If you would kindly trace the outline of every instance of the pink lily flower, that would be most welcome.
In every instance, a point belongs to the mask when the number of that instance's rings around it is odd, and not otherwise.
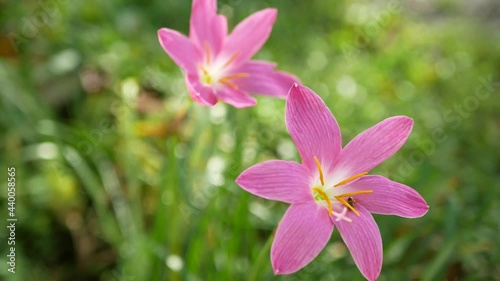
[[[209,106],[216,104],[219,99],[238,108],[248,107],[256,105],[256,100],[248,93],[255,93],[277,97],[285,98],[289,89],[297,79],[289,73],[275,71],[276,64],[270,62],[262,61],[251,61],[250,59],[263,45],[267,41],[277,16],[277,9],[266,9],[256,12],[237,25],[229,36],[227,29],[227,19],[223,16],[216,13],[216,0],[193,0],[191,13],[189,38],[177,31],[166,28],[158,29],[158,36],[160,44],[174,62],[184,70],[187,87],[191,97],[195,102]]]
[[[360,134],[343,148],[340,129],[334,117],[320,97],[306,87],[294,84],[290,90],[286,104],[286,124],[289,132],[296,145],[302,160],[302,164],[289,161],[274,160],[261,163],[247,169],[236,179],[236,183],[248,192],[267,199],[291,203],[277,229],[271,251],[271,260],[275,274],[288,274],[296,272],[314,259],[326,245],[336,225],[357,266],[365,278],[371,281],[378,278],[382,265],[382,242],[379,229],[371,213],[399,216],[409,218],[422,217],[429,209],[425,201],[414,189],[381,176],[366,174],[371,170],[394,154],[405,142],[413,127],[413,120],[405,116],[397,116],[386,119]]]

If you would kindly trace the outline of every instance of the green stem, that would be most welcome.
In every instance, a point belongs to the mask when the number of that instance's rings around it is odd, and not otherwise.
[[[248,281],[254,281],[261,280],[261,278],[259,278],[259,273],[264,263],[267,259],[269,256],[269,252],[275,235],[275,231],[273,231],[273,232],[269,237],[261,250],[253,267],[250,273]]]

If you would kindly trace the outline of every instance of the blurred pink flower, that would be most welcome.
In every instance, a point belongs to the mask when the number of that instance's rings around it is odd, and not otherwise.
[[[167,28],[158,29],[158,36],[160,44],[174,62],[184,70],[187,87],[192,99],[198,103],[210,106],[216,104],[219,99],[238,108],[254,106],[257,101],[248,94],[253,93],[285,98],[288,90],[297,79],[293,76],[285,72],[275,71],[275,63],[263,61],[250,61],[251,57],[260,49],[267,40],[270,34],[277,15],[277,9],[266,9],[256,12],[237,25],[228,36],[226,17],[216,14],[216,0],[193,0],[191,13],[189,38],[178,32]]]
[[[286,124],[289,132],[296,145],[302,160],[302,164],[288,161],[274,160],[261,163],[247,169],[236,179],[236,183],[249,192],[266,199],[282,201],[291,204],[278,227],[271,251],[271,260],[275,274],[288,274],[296,272],[314,259],[327,244],[335,225],[348,248],[357,266],[367,280],[376,280],[380,274],[382,263],[382,243],[379,229],[371,213],[399,216],[409,218],[422,217],[428,210],[428,206],[423,198],[412,188],[377,175],[365,175],[371,170],[394,154],[405,142],[413,127],[413,120],[405,116],[390,117],[360,134],[343,148],[340,129],[334,117],[319,96],[306,87],[294,84],[289,93],[286,104]]]

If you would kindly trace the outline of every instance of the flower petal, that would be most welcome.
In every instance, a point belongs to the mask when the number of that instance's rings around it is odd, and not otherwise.
[[[330,171],[340,152],[341,148],[341,131],[333,115],[320,97],[307,87],[295,84],[290,90],[286,104],[286,123],[289,132],[296,145],[302,159],[302,163],[312,172],[317,173],[318,171],[314,158],[316,156],[325,171]]]
[[[174,62],[187,72],[192,73],[197,73],[197,63],[200,59],[200,55],[193,43],[185,36],[177,31],[166,28],[162,28],[158,30],[158,38],[160,43],[162,47],[173,60]]]
[[[245,93],[239,90],[224,86],[219,88],[215,92],[216,96],[221,100],[237,108],[241,108],[250,107],[256,105],[257,103],[256,99]]]
[[[360,214],[360,217],[351,212],[351,216],[352,222],[348,222],[343,220],[335,223],[339,231],[342,238],[346,244],[357,266],[365,278],[371,281],[376,280],[380,273],[382,265],[383,253],[381,236],[377,224],[369,212],[362,206],[357,206],[356,208]]]
[[[291,205],[285,214],[277,229],[271,250],[271,261],[275,274],[291,274],[301,269],[313,260],[321,251],[327,243],[334,228],[333,222],[328,215],[326,209],[317,205],[314,201],[310,203]]]
[[[305,202],[312,199],[312,194],[310,190],[310,177],[307,169],[303,166],[295,162],[278,160],[271,160],[253,166],[242,172],[236,180],[237,184],[247,191],[255,195],[268,199],[281,201],[289,203],[298,203]]]
[[[298,81],[298,78],[286,72],[279,71],[275,71],[275,64],[263,61],[249,61],[236,71],[240,73],[247,73],[249,77],[242,79],[238,79],[238,85],[242,91],[252,93],[272,96],[285,98],[293,84]]]
[[[373,213],[388,215],[395,215],[408,218],[415,218],[420,217],[426,214],[429,207],[426,202],[418,192],[411,188],[403,184],[393,181],[381,176],[364,176],[358,180],[350,183],[344,187],[342,187],[342,192],[353,192],[363,190],[373,190],[373,193],[356,195],[356,203],[363,206],[369,211]]]
[[[368,172],[394,154],[404,144],[412,129],[413,125],[413,120],[405,116],[395,116],[384,120],[360,134],[349,143],[345,147],[340,154],[339,161],[336,165],[335,170],[340,171],[348,176],[355,175],[364,172]]]
[[[203,86],[199,81],[198,77],[194,75],[185,75],[185,81],[190,95],[193,100],[198,103],[209,106],[214,106],[217,102],[217,98],[213,92],[212,88]]]
[[[263,45],[267,40],[272,30],[272,27],[276,19],[277,13],[277,9],[265,9],[252,14],[236,26],[232,32],[227,38],[223,48],[223,52],[226,56],[231,57],[237,53],[232,65],[237,65],[248,61]]]
[[[217,5],[216,0],[194,0],[192,4],[192,9],[190,21],[190,37],[201,50],[204,50],[205,46],[204,47],[205,42],[209,44],[210,49],[213,53],[212,54],[213,58],[218,54],[222,47],[222,45],[227,34],[227,21],[225,17],[221,15],[216,14]]]

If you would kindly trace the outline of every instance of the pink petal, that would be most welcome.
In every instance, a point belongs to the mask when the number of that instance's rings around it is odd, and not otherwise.
[[[256,105],[257,101],[252,97],[245,93],[239,90],[224,86],[217,89],[215,93],[218,98],[223,101],[237,108],[241,108],[250,107]]]
[[[241,90],[247,92],[285,98],[293,84],[299,80],[296,77],[288,73],[279,71],[275,71],[275,64],[262,61],[249,61],[236,71],[236,72],[249,74],[249,78],[239,79],[238,84]]]
[[[272,27],[276,19],[277,13],[277,9],[265,9],[252,14],[236,26],[232,33],[227,38],[223,48],[223,52],[226,56],[231,57],[236,54],[238,54],[233,63],[233,65],[238,65],[247,61],[260,49],[267,40],[272,30]]]
[[[193,100],[198,103],[209,106],[214,106],[217,102],[217,98],[213,92],[212,88],[203,86],[199,81],[197,76],[193,75],[185,75],[185,81],[190,95]]]
[[[271,261],[275,274],[291,274],[301,269],[313,260],[321,251],[327,243],[334,228],[332,221],[328,215],[327,211],[324,207],[318,206],[314,201],[310,203],[291,205],[285,214],[277,229],[271,250]]]
[[[305,202],[312,199],[312,194],[310,188],[310,175],[305,167],[297,163],[289,161],[271,160],[253,166],[247,169],[236,179],[236,183],[249,192],[255,195],[268,199],[281,201],[289,203],[298,203]]]
[[[197,73],[197,64],[200,59],[200,55],[196,48],[190,40],[185,36],[177,31],[165,28],[158,29],[158,38],[160,43],[163,48],[172,59],[178,65],[187,72],[192,73]]]
[[[194,0],[192,4],[192,9],[190,21],[190,37],[201,50],[205,51],[205,42],[209,45],[212,57],[215,57],[220,51],[225,38],[227,34],[227,21],[224,16],[216,14],[217,4],[216,0]]]
[[[364,172],[368,172],[394,154],[404,144],[412,129],[413,125],[413,120],[405,116],[397,116],[388,118],[372,127],[360,134],[349,143],[345,147],[340,154],[339,161],[336,165],[335,170],[341,171],[348,176],[355,175]]]
[[[318,173],[318,169],[314,159],[315,155],[318,158],[322,166],[323,170],[328,171],[332,168],[341,150],[341,131],[334,117],[328,108],[318,95],[306,87],[295,84],[290,90],[286,104],[286,123],[289,132],[296,145],[302,159],[302,163],[313,173]]]
[[[361,205],[369,211],[373,213],[388,215],[395,215],[408,218],[413,218],[420,217],[426,214],[429,207],[426,202],[418,192],[411,188],[403,184],[393,181],[381,176],[364,176],[358,180],[350,183],[342,188],[342,192],[353,192],[363,190],[373,190],[373,193],[356,195],[355,199],[357,204]]]
[[[370,213],[362,206],[357,205],[356,208],[360,214],[360,216],[355,215],[353,212],[350,212],[351,223],[344,220],[335,223],[355,262],[364,277],[370,281],[376,280],[380,273],[382,265],[383,253],[381,236],[377,225]]]

